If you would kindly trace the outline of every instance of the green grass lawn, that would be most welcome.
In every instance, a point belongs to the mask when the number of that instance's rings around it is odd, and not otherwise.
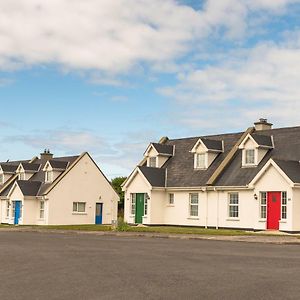
[[[219,229],[209,229],[194,227],[188,227],[166,226],[157,226],[143,227],[129,226],[123,231],[130,232],[150,232],[154,233],[175,234],[188,234],[209,235],[224,235],[228,236],[245,235],[251,235],[254,233],[241,230]]]
[[[63,230],[67,230],[86,231],[111,231],[112,229],[113,228],[109,225],[96,225],[92,224],[90,225],[55,225],[29,226],[27,227],[31,227],[40,229],[44,229]]]
[[[145,227],[135,226],[131,226],[121,220],[117,228],[115,229],[109,225],[97,225],[93,224],[87,225],[46,225],[24,226],[20,225],[19,228],[32,228],[40,230],[63,230],[86,231],[103,231],[107,232],[111,231],[128,232],[154,233],[171,234],[191,234],[200,235],[239,236],[262,235],[262,234],[249,231],[229,229],[208,229],[196,227],[165,226],[149,226]],[[10,225],[0,224],[0,228],[10,227],[13,228],[16,226]],[[265,233],[264,236],[269,235]]]
[[[118,227],[115,231],[126,232],[147,232],[152,233],[175,234],[188,234],[211,235],[224,235],[228,236],[239,235],[251,235],[254,233],[241,230],[218,229],[209,229],[194,227],[188,227],[166,226],[153,226],[145,227],[131,226],[124,223]],[[51,225],[47,226],[32,226],[32,227],[44,230],[50,229],[55,230],[68,230],[91,231],[113,231],[112,227],[108,225]]]

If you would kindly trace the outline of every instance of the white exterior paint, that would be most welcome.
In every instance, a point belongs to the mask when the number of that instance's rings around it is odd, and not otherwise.
[[[7,197],[1,200],[0,211],[0,223],[14,224],[14,217],[12,211],[12,203],[17,200],[22,201],[22,217],[18,223],[22,225],[62,225],[85,224],[95,224],[96,203],[103,203],[102,224],[111,224],[113,220],[117,220],[117,212],[119,197],[113,189],[110,184],[88,154],[84,153],[65,174],[60,175],[61,179],[58,182],[45,196],[33,197],[24,196],[19,186],[15,183],[9,193]],[[85,202],[86,211],[83,213],[73,213],[73,202]],[[40,219],[40,202],[44,200],[44,218]],[[9,218],[6,215],[6,210],[7,200],[10,204]]]
[[[134,223],[134,215],[131,215],[130,198],[130,193],[148,193],[150,199],[148,202],[148,213],[147,218],[143,218],[143,223],[151,225],[171,225],[194,226],[222,228],[242,228],[254,230],[265,230],[267,225],[266,219],[260,219],[260,192],[287,192],[287,220],[279,220],[279,230],[288,231],[300,231],[300,188],[293,188],[285,176],[274,166],[270,164],[257,180],[253,186],[241,188],[213,187],[202,187],[185,190],[177,188],[159,189],[151,189],[148,182],[139,173],[124,187],[125,193],[125,208],[124,212],[125,220],[129,223]],[[229,193],[236,192],[239,194],[239,218],[229,218]],[[189,212],[189,193],[199,193],[198,217],[190,217]],[[174,193],[174,205],[168,205],[168,193]]]

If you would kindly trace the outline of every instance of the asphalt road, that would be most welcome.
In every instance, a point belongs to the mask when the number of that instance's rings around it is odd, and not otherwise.
[[[147,238],[136,238],[105,236],[99,236],[91,234],[62,234],[27,232],[0,232],[0,299],[139,299],[282,299],[300,299],[300,245],[279,245],[233,242]]]

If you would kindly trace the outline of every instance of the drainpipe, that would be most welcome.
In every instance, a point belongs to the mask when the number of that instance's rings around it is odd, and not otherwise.
[[[207,230],[208,226],[208,193],[207,188],[205,192],[206,192],[206,222],[205,227]]]
[[[217,192],[217,216],[216,229],[220,228],[219,227],[219,191],[216,191],[216,188],[213,189]]]

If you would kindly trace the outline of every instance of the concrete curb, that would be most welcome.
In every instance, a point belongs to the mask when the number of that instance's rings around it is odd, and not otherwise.
[[[262,236],[248,235],[242,236],[244,235],[231,236],[217,235],[175,234],[154,233],[150,232],[128,232],[106,231],[63,230],[57,229],[44,229],[25,227],[17,227],[11,228],[0,228],[0,232],[27,232],[48,233],[71,234],[85,234],[102,236],[123,237],[131,237],[136,238],[140,237],[151,238],[172,239],[189,240],[204,240],[223,241],[240,242],[255,243],[259,243],[283,245],[300,245],[300,239],[296,236],[284,235]]]

